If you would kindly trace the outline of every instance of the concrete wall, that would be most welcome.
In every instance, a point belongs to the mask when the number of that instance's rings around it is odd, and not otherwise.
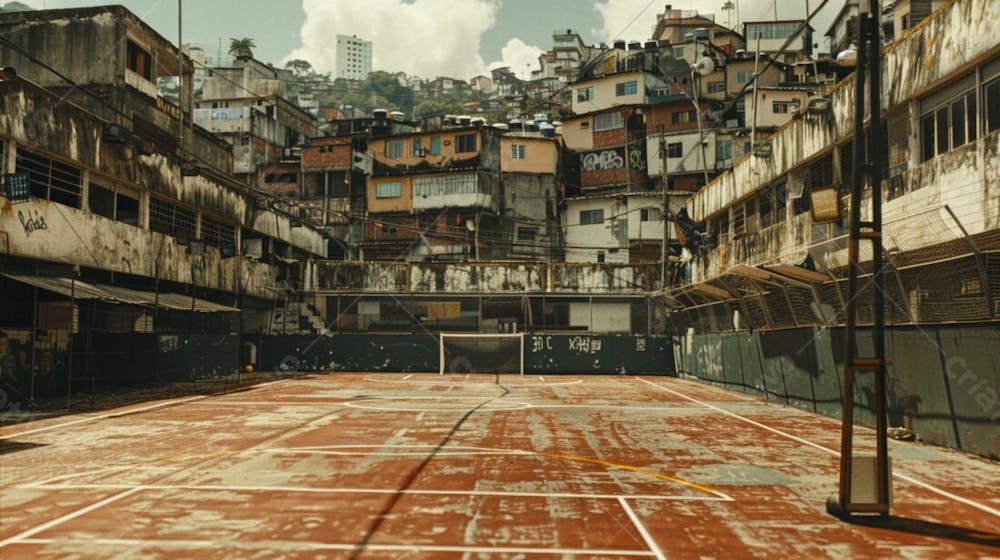
[[[628,230],[627,205],[617,197],[611,196],[605,198],[582,198],[565,200],[566,207],[562,221],[565,225],[566,261],[571,263],[596,262],[598,251],[604,251],[606,263],[628,263]],[[603,209],[604,213],[604,221],[600,223],[580,225],[580,212]],[[616,254],[610,251],[617,249]]]
[[[956,448],[994,458],[1000,455],[1000,325],[965,325],[916,328],[894,328],[887,331],[887,346],[890,416],[891,426],[909,425],[925,442]],[[692,334],[679,338],[675,351],[679,370],[711,383],[838,418],[841,414],[844,344],[843,330],[817,328],[755,333],[739,332]],[[873,388],[871,375],[860,374],[857,379],[855,417],[862,423],[872,425]],[[871,346],[870,332],[861,331],[859,341],[861,353]]]
[[[494,293],[517,294],[538,294],[553,293],[568,294],[637,295],[653,289],[658,278],[658,267],[654,265],[629,265],[586,263],[559,263],[553,264],[531,263],[518,264],[506,263],[463,263],[459,264],[322,261],[300,264],[305,269],[301,276],[313,282],[303,287],[306,292],[329,293],[395,293],[487,294]]]

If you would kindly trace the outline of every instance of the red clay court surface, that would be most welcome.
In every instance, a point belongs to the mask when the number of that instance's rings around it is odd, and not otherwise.
[[[893,519],[881,526],[843,523],[825,514],[825,498],[836,490],[838,421],[684,380],[663,377],[599,376],[380,375],[334,374],[293,378],[220,395],[181,398],[6,427],[0,430],[0,556],[4,558],[162,558],[569,559],[916,558],[925,559],[1000,558],[1000,467],[995,463],[915,443],[891,443],[895,472]],[[873,441],[873,432],[859,429],[858,438]]]

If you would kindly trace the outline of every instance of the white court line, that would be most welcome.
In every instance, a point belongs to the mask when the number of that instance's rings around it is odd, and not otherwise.
[[[52,430],[88,422],[149,411],[177,404],[182,404],[193,401],[205,400],[210,398],[243,391],[248,388],[258,388],[285,382],[290,379],[283,379],[275,381],[233,389],[206,395],[199,395],[159,402],[148,406],[136,408],[119,408],[104,414],[86,417],[71,421],[16,433],[0,435],[0,440],[8,439]]]
[[[405,489],[357,488],[340,487],[322,488],[279,486],[219,485],[188,485],[150,484],[146,485],[108,484],[55,484],[42,486],[27,484],[18,487],[47,490],[71,490],[112,489],[129,490],[130,492],[156,490],[178,490],[186,492],[204,491],[221,492],[270,492],[316,494],[340,494],[415,495],[457,497],[500,497],[552,499],[607,500],[617,500],[623,496],[619,494],[598,494],[563,492],[496,491],[482,490],[427,490]],[[627,499],[654,501],[729,502],[735,501],[730,497],[720,493],[716,497],[702,494],[682,495],[628,495]]]
[[[60,517],[19,533],[0,542],[0,548],[12,543],[19,541],[96,510],[107,505],[120,500],[138,492],[145,488],[141,486],[135,486],[104,499]]]
[[[191,401],[205,399],[213,395],[200,395],[196,396],[160,402],[146,407],[125,409],[116,409],[112,412],[104,414],[86,417],[71,421],[11,434],[0,435],[0,440],[33,434],[93,421],[119,416],[128,415],[152,410],[165,407],[176,404],[180,404]]]
[[[402,380],[406,380],[412,377],[414,375],[412,374],[408,374],[402,378]]]
[[[439,386],[449,384],[454,384],[442,380],[434,381],[407,380],[407,378],[396,379],[371,376],[365,376],[361,380],[382,383],[409,384],[418,385]],[[503,383],[507,387],[526,387],[576,385],[583,383],[582,379],[567,381],[550,381],[542,383]],[[496,383],[492,381],[469,381],[461,383],[464,386],[475,386],[477,385],[495,387]],[[521,377],[513,375],[509,377]]]
[[[46,545],[58,542],[65,543],[79,542],[96,545],[141,548],[160,547],[208,549],[231,548],[235,550],[255,549],[306,550],[369,551],[392,552],[439,552],[443,553],[525,555],[594,556],[594,550],[569,548],[515,547],[456,546],[427,544],[368,544],[271,541],[254,542],[250,541],[161,540],[99,538],[95,539],[61,539],[23,539],[19,542],[27,544]],[[653,557],[649,551],[602,549],[599,554],[632,557]]]
[[[835,456],[841,456],[840,452],[809,441],[713,405],[701,401],[636,376],[636,379],[659,389],[716,411],[784,437]],[[1000,517],[1000,510],[954,494],[924,482],[918,480],[895,469],[893,476],[910,483],[924,488],[941,496],[964,504],[995,516]]]
[[[629,505],[624,497],[619,497],[618,501],[642,537],[654,557],[658,560],[666,560],[665,556],[634,511]]]

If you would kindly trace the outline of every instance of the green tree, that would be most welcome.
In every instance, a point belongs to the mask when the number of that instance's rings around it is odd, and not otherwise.
[[[294,59],[286,62],[285,69],[292,71],[296,77],[303,77],[311,75],[314,73],[313,68],[309,62],[301,59]]]
[[[246,37],[238,39],[236,38],[230,38],[230,45],[228,53],[237,58],[253,58],[253,53],[252,49],[256,47],[254,39]]]

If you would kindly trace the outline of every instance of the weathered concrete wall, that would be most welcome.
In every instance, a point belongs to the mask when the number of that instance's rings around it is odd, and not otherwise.
[[[882,100],[885,107],[895,106],[923,93],[930,87],[1000,45],[1000,6],[993,0],[957,0],[885,50],[882,82],[886,90]],[[765,160],[752,157],[745,158],[713,181],[691,199],[689,209],[693,219],[701,221],[740,200],[827,149],[841,139],[846,139],[853,129],[853,101],[856,94],[853,75],[837,86],[831,94],[833,111],[829,117],[808,117],[796,120],[771,137],[773,156]]]
[[[629,295],[642,294],[654,288],[658,277],[657,267],[652,265],[573,264],[565,263],[546,264],[538,263],[464,263],[458,264],[321,261],[313,263],[304,263],[304,277],[313,280],[304,287],[306,292],[418,293],[469,294],[511,293],[622,294]]]
[[[908,425],[927,443],[953,447],[993,458],[1000,457],[1000,325],[969,325],[952,327],[894,328],[887,332],[890,425]],[[844,338],[843,329],[797,329],[757,333],[742,332],[687,335],[674,347],[680,371],[712,383],[839,418],[842,412]],[[871,375],[859,375],[856,389],[856,419],[871,426],[874,394]],[[863,354],[871,345],[870,331],[862,331],[858,343]]]
[[[237,292],[237,281],[247,294],[268,298],[274,295],[269,289],[277,285],[275,269],[269,265],[244,259],[223,259],[215,247],[207,247],[203,258],[188,255],[187,246],[179,244],[175,238],[105,218],[89,212],[33,198],[28,202],[0,209],[0,231],[6,232],[10,255],[81,266],[168,280],[184,284],[195,283],[201,287]]]

